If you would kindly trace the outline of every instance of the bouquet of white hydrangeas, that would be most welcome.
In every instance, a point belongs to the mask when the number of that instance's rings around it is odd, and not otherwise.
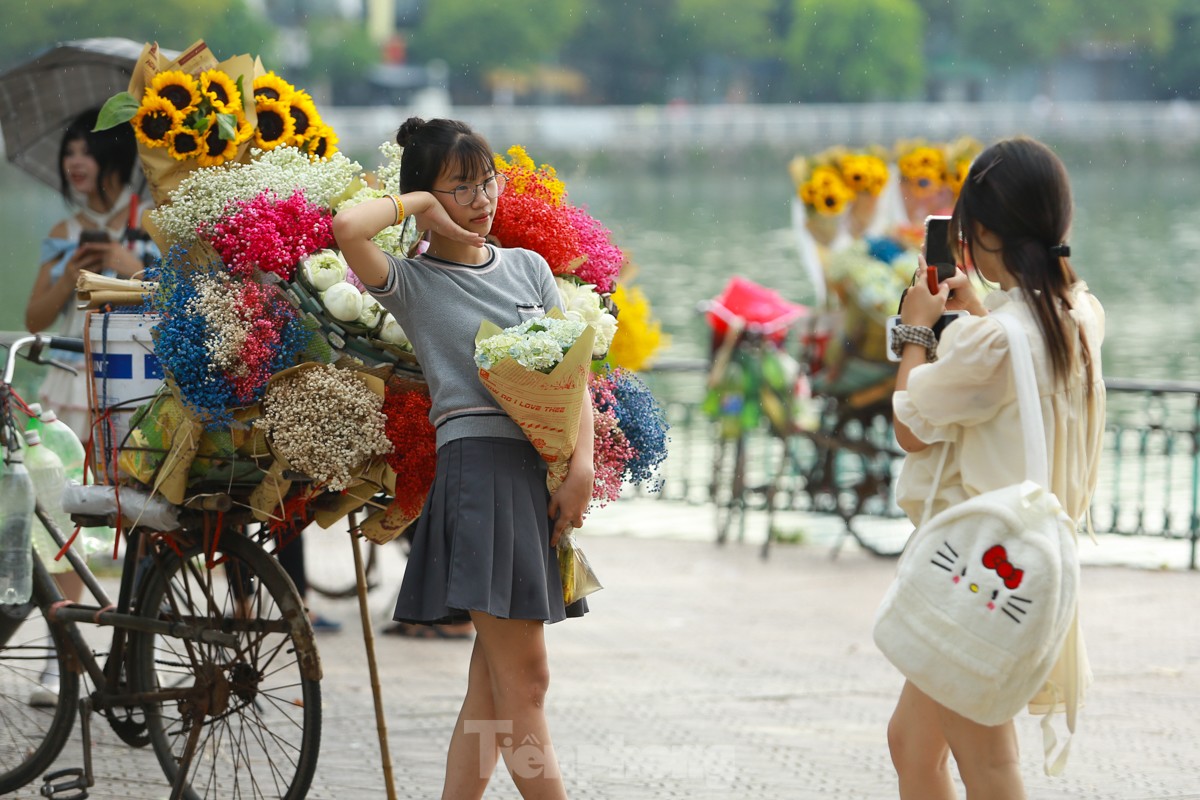
[[[475,360],[480,369],[490,370],[497,364],[507,358],[513,359],[524,368],[548,374],[561,362],[566,352],[570,350],[586,327],[584,322],[547,316],[529,320],[496,333],[477,342]]]
[[[476,357],[480,379],[496,401],[521,428],[548,465],[547,487],[553,493],[565,478],[570,458],[575,446],[583,403],[588,401],[587,388],[595,330],[585,323],[564,319],[559,309],[552,309],[547,315],[503,330],[484,320],[476,337]]]

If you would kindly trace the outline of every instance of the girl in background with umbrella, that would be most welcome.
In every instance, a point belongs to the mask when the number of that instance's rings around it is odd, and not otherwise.
[[[42,244],[39,272],[32,289],[26,313],[26,328],[31,332],[41,332],[59,323],[58,332],[66,336],[79,337],[83,334],[84,313],[75,308],[74,292],[78,275],[84,270],[131,278],[159,253],[151,242],[128,235],[137,221],[135,196],[130,184],[137,158],[136,140],[130,126],[124,125],[94,133],[98,109],[90,109],[72,121],[63,135],[58,158],[61,192],[73,213],[53,226]],[[41,387],[38,397],[86,441],[90,429],[86,377],[82,369],[74,376],[64,370],[52,370]],[[76,366],[83,367],[77,355]]]
[[[159,254],[151,242],[129,236],[137,206],[130,183],[137,157],[135,137],[128,124],[94,133],[98,109],[92,109],[73,120],[62,137],[58,160],[62,193],[73,213],[53,226],[41,247],[41,265],[26,309],[26,326],[30,332],[39,332],[59,323],[59,333],[77,338],[83,335],[84,312],[75,308],[74,292],[78,275],[84,270],[130,278]],[[45,407],[52,408],[86,443],[89,432],[89,405],[84,361],[75,354],[59,353],[57,357],[73,362],[78,374],[52,369],[39,389],[39,398]],[[58,560],[43,558],[67,599],[78,602],[84,585],[66,560]],[[47,706],[57,703],[58,688],[57,661],[49,660],[40,678],[41,687],[30,697],[30,705]]]

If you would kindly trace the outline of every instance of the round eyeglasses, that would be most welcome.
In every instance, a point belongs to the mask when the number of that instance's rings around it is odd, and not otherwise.
[[[506,186],[506,176],[502,173],[496,173],[483,182],[477,185],[463,184],[458,186],[451,190],[430,190],[439,193],[452,194],[457,204],[463,206],[472,205],[480,189],[488,199],[496,199],[503,194]]]

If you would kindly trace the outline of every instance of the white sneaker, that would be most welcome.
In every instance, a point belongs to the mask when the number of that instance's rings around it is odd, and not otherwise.
[[[28,706],[36,708],[51,708],[57,705],[59,697],[59,682],[56,677],[48,681],[44,681],[32,692],[28,701]]]

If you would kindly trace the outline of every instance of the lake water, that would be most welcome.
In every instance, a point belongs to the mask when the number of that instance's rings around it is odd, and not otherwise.
[[[637,279],[672,338],[666,357],[696,357],[706,354],[705,328],[695,309],[697,302],[717,295],[730,275],[737,273],[774,288],[799,303],[813,300],[813,291],[795,251],[790,226],[791,183],[783,160],[776,164],[759,160],[739,171],[724,162],[698,157],[686,165],[617,164],[576,168],[560,159],[555,162],[572,198],[609,226],[640,268]],[[1106,375],[1134,378],[1200,379],[1200,319],[1196,301],[1200,278],[1200,162],[1145,156],[1137,157],[1065,156],[1078,207],[1071,242],[1074,265],[1107,308],[1109,334],[1103,350]],[[0,331],[22,328],[24,308],[37,267],[40,238],[65,211],[61,198],[4,162],[0,167],[0,244],[4,285],[0,305]]]

